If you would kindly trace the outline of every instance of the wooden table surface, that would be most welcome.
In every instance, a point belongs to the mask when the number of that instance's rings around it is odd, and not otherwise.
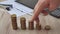
[[[38,31],[39,30],[27,30],[29,29],[25,30],[21,30],[21,28],[20,25],[21,27],[20,22],[20,17],[24,16],[26,19],[26,25],[28,28],[28,21],[30,20],[31,16],[27,14],[17,17],[17,21],[19,29],[17,30],[13,30],[12,27],[11,22],[11,18],[9,17],[11,17],[9,13],[6,12],[8,11],[0,8],[0,34],[60,34],[60,19],[55,18],[49,15],[45,16],[42,15],[42,14],[38,17],[40,17],[39,20],[40,18],[40,22],[42,26],[42,30]],[[49,31],[44,30],[44,28],[46,25],[50,25],[52,29]],[[35,24],[36,24],[36,23],[35,22]]]

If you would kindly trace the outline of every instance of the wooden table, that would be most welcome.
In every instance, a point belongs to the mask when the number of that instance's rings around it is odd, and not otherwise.
[[[40,22],[42,26],[42,30],[38,31],[39,30],[27,30],[29,29],[25,30],[21,30],[21,28],[20,25],[21,27],[20,22],[20,17],[24,16],[27,20],[26,22],[27,24],[26,26],[28,27],[28,22],[30,20],[31,16],[27,14],[17,17],[17,21],[19,29],[17,30],[13,30],[12,28],[11,21],[11,17],[9,13],[7,12],[8,11],[0,8],[0,34],[60,34],[60,19],[55,18],[49,15],[45,16],[44,17],[41,13],[40,17],[39,15],[40,19],[41,22]],[[44,30],[44,28],[46,25],[50,25],[52,29],[49,31]],[[35,24],[36,24],[36,23],[35,22]]]

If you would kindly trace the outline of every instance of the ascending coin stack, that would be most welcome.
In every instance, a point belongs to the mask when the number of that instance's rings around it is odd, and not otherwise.
[[[12,14],[14,15],[11,15],[12,27],[15,31],[16,30],[18,29],[17,24],[17,19],[16,14]],[[25,17],[21,17],[20,20],[21,28],[22,30],[26,30],[26,18]],[[29,20],[28,24],[29,22],[28,26],[29,24],[28,29],[30,30],[34,30],[34,22],[30,22]],[[41,24],[40,26],[38,22],[36,25],[36,29],[39,30],[41,30]],[[49,27],[45,28],[46,29]]]

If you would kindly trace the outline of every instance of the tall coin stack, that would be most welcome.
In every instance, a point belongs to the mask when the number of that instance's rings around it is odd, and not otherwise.
[[[14,15],[11,15],[12,26],[14,30],[17,30],[18,26],[17,28],[17,23],[16,14],[12,14]]]
[[[21,29],[24,30],[26,29],[26,21],[25,17],[21,17],[20,19]]]

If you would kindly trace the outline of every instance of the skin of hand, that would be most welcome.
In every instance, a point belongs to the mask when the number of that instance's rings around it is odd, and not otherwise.
[[[50,11],[56,9],[60,4],[60,0],[38,0],[38,1],[34,9],[34,13],[30,21],[39,20],[38,15],[39,17],[40,12],[41,13],[47,14],[47,12],[43,12],[46,10],[43,9],[48,8]]]

